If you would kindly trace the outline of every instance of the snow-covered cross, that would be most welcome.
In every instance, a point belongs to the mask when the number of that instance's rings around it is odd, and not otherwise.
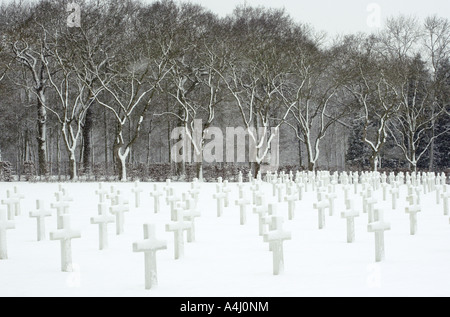
[[[167,185],[163,187],[164,192],[165,190],[166,196],[166,197],[169,196],[171,189],[173,190],[172,184],[170,179],[167,179],[165,184]]]
[[[124,230],[124,214],[125,212],[129,212],[129,207],[123,200],[121,195],[120,194],[115,198],[116,204],[110,207],[109,209],[111,213],[111,214],[115,215],[116,219],[116,235],[120,235],[123,234]]]
[[[329,208],[329,202],[326,200],[321,200],[320,202],[314,203],[313,208],[318,210],[318,225],[319,229],[323,229],[325,225],[325,211],[324,213],[325,208]]]
[[[108,232],[107,227],[109,223],[114,223],[115,221],[115,217],[108,214],[106,205],[104,203],[100,203],[99,205],[98,203],[98,216],[96,217],[91,217],[90,222],[91,224],[95,224],[99,225],[99,250],[103,250],[107,248],[108,246]]]
[[[5,200],[1,200],[1,204],[6,205],[7,208],[8,220],[13,221],[14,221],[14,218],[17,213],[16,211],[17,205],[20,201],[21,200],[16,197],[12,196],[10,190],[7,190],[7,197]]]
[[[201,214],[199,210],[197,210],[192,200],[189,199],[185,193],[183,193],[184,202],[184,206],[183,207],[185,211],[183,215],[184,219],[191,222],[192,225],[190,229],[187,230],[187,242],[191,243],[195,241],[195,218],[197,218],[201,216]]]
[[[95,192],[96,196],[97,194],[99,198],[99,203],[104,203],[106,199],[106,197],[109,192],[106,188],[104,188],[105,183],[100,183],[98,184],[98,188]]]
[[[396,203],[399,192],[399,189],[395,187],[392,187],[390,191],[392,199],[392,209],[394,209],[395,210],[397,205]]]
[[[366,203],[368,216],[368,222],[370,223],[375,221],[374,214],[374,206],[377,202],[377,199],[374,197],[371,196],[366,199]]]
[[[440,185],[436,185],[435,188],[436,200],[436,204],[440,204],[441,192],[442,194],[443,187]]]
[[[420,212],[421,212],[421,206],[419,205],[411,205],[405,208],[405,212],[410,215],[410,233],[411,235],[415,235],[417,231],[417,213]]]
[[[144,241],[134,242],[133,245],[133,252],[143,252],[145,257],[145,288],[150,289],[155,286],[157,286],[157,272],[156,251],[163,250],[167,249],[167,241],[157,240],[156,235],[155,225],[151,224],[143,224],[144,232]]]
[[[332,216],[334,215],[334,201],[337,197],[337,195],[333,192],[331,192],[327,194],[327,198],[329,203],[329,215]]]
[[[164,195],[162,191],[159,191],[157,184],[154,184],[154,189],[151,193],[150,191],[150,196],[153,197],[154,201],[154,213],[159,213],[160,209],[160,196]]]
[[[444,215],[447,216],[449,215],[449,205],[450,191],[447,190],[447,191],[441,194],[441,196],[443,200],[443,207]]]
[[[184,253],[184,240],[183,231],[191,229],[192,223],[184,220],[183,214],[183,210],[178,202],[176,209],[176,221],[166,225],[166,232],[174,232],[174,255],[175,259],[179,259],[183,257]]]
[[[134,187],[130,190],[134,193],[135,197],[135,207],[138,208],[140,207],[140,196],[142,191],[143,193],[143,189],[140,187],[139,186],[139,181],[137,181],[134,183]]]
[[[259,235],[262,236],[264,235],[264,217],[267,215],[268,211],[268,206],[264,205],[260,206],[258,206],[253,208],[253,213],[256,213],[258,216],[258,220],[259,220],[258,224],[259,228]]]
[[[246,223],[246,206],[250,204],[250,202],[249,200],[244,198],[241,198],[235,201],[235,205],[240,207],[240,225],[245,225]]]
[[[275,223],[276,229],[265,234],[264,237],[264,241],[270,243],[272,247],[273,257],[273,274],[277,275],[281,274],[284,270],[284,261],[283,242],[286,240],[291,240],[292,237],[290,232],[285,231],[283,228],[283,221],[284,221],[282,217],[275,217]]]
[[[37,241],[42,241],[46,239],[45,226],[45,217],[49,217],[53,215],[52,214],[51,211],[47,211],[44,206],[44,201],[42,200],[37,200],[36,203],[36,211],[33,211],[29,213],[29,217],[32,218],[36,218],[37,220]]]
[[[18,187],[16,186],[14,186],[13,190],[13,194],[10,194],[9,189],[7,192],[7,198],[8,198],[12,199],[14,208],[15,216],[20,216],[21,214],[21,212],[20,201],[24,199],[25,197],[24,195],[20,193]]]
[[[359,217],[359,212],[354,210],[353,207],[353,201],[349,201],[349,207],[346,211],[341,213],[341,218],[346,219],[347,223],[347,243],[353,243],[355,240],[355,236],[354,219],[355,217]]]
[[[222,192],[225,193],[224,206],[225,207],[229,207],[229,195],[232,190],[229,185],[228,180],[225,180],[224,183],[224,185],[222,189]]]
[[[57,202],[50,205],[52,209],[56,209],[57,213],[57,229],[62,229],[63,227],[62,221],[62,217],[69,212],[70,205],[70,201],[64,200],[62,195],[56,195]]]
[[[173,187],[172,189],[171,187],[168,194],[166,197],[166,202],[169,206],[170,204],[171,215],[171,219],[173,222],[176,218],[175,210],[176,208],[177,203],[181,201],[180,197],[176,196],[174,193]]]
[[[5,260],[8,258],[7,251],[7,230],[14,229],[15,229],[15,224],[13,221],[9,220],[8,219],[7,215],[7,211],[0,209],[0,260]]]
[[[288,218],[289,220],[293,220],[295,216],[295,203],[298,197],[295,192],[294,194],[285,197],[284,200],[288,202]]]
[[[217,200],[217,217],[222,217],[223,211],[224,199],[226,198],[226,194],[222,192],[221,193],[217,193],[213,195],[213,198]]]
[[[283,202],[283,194],[284,190],[286,187],[286,185],[285,184],[281,182],[281,179],[277,185],[276,185],[278,196],[278,201],[279,203]]]
[[[384,237],[384,231],[390,230],[391,228],[390,224],[384,221],[383,214],[381,210],[379,210],[378,213],[378,221],[376,222],[370,223],[368,226],[368,232],[374,232],[375,234],[375,256],[376,262],[380,262],[385,258]]]
[[[71,229],[70,222],[70,215],[62,215],[62,228],[54,232],[50,232],[50,240],[60,240],[61,244],[61,268],[62,272],[71,272],[73,268],[72,263],[72,257],[71,240],[77,238],[81,238],[81,233],[77,230]]]

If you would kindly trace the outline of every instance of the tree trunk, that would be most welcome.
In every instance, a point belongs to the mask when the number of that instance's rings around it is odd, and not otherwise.
[[[39,163],[38,174],[40,176],[45,176],[48,174],[47,161],[47,138],[46,140],[47,134],[47,113],[43,103],[45,100],[44,91],[43,93],[43,86],[38,92],[40,97],[37,101],[37,118],[38,134],[37,138],[38,146],[38,159]]]
[[[197,162],[196,165],[196,176],[199,181],[203,181],[203,162]]]
[[[91,159],[91,155],[92,139],[91,141],[93,122],[93,111],[90,106],[87,111],[83,128],[83,136],[82,134],[83,140],[83,155],[82,159],[83,163],[83,170],[85,174],[90,174],[92,170]]]
[[[76,161],[75,152],[74,150],[69,150],[69,174],[70,180],[75,181],[76,181],[78,177],[77,174],[77,165]]]

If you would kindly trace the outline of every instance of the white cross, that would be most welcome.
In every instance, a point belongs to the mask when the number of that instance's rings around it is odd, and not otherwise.
[[[325,215],[324,210],[325,208],[329,208],[329,202],[324,200],[323,200],[316,203],[314,203],[313,207],[314,209],[318,209],[318,226],[320,230],[324,228],[325,224]]]
[[[17,214],[16,207],[17,209],[17,205],[20,201],[21,200],[17,198],[12,195],[11,194],[10,190],[7,190],[7,199],[1,201],[2,204],[7,206],[8,220],[13,221],[15,216]]]
[[[289,202],[288,203],[288,218],[289,220],[293,220],[295,215],[295,203],[297,199],[298,196],[295,194],[288,196],[285,197],[285,201]]]
[[[183,193],[183,197],[185,198],[185,202],[184,209],[185,211],[183,215],[184,219],[191,222],[192,225],[190,229],[187,230],[187,242],[191,243],[195,241],[195,218],[200,217],[201,215],[200,211],[198,211],[191,200],[185,196],[185,193]]]
[[[417,213],[420,212],[421,212],[421,206],[419,205],[412,205],[405,208],[405,212],[410,215],[410,233],[411,235],[415,235],[417,231]]]
[[[36,209],[38,210],[29,213],[29,217],[32,218],[36,218],[37,220],[37,239],[38,241],[42,241],[46,239],[45,226],[45,217],[49,217],[53,215],[52,214],[51,211],[46,211],[44,205],[44,201],[40,200],[36,200]]]
[[[298,201],[299,200],[301,201],[303,198],[303,191],[305,186],[304,184],[299,182],[298,184],[297,182]]]
[[[276,185],[277,189],[278,197],[278,201],[280,204],[283,200],[283,191],[286,187],[286,185],[280,182]]]
[[[104,187],[104,183],[99,183],[98,186],[99,186],[98,190],[95,191],[95,194],[99,196],[99,203],[104,203],[107,195],[108,194],[108,190],[105,188]]]
[[[154,201],[154,213],[159,213],[160,211],[160,196],[164,195],[162,194],[164,193],[158,190],[158,187],[155,183],[154,185],[154,189],[151,193],[150,191],[150,196],[153,197]]]
[[[276,229],[273,231],[271,231],[264,235],[264,241],[268,242],[272,245],[273,257],[273,274],[277,275],[281,274],[284,270],[284,261],[283,242],[286,240],[291,240],[291,233],[286,231],[282,228],[283,221],[283,217],[276,217],[275,221],[276,225]]]
[[[437,185],[435,186],[436,200],[436,204],[440,204],[441,193],[442,191],[442,187],[441,185]]]
[[[333,192],[334,193],[329,193],[328,192],[327,197],[329,204],[329,215],[332,216],[334,215],[334,199],[337,197],[335,193]]]
[[[118,195],[117,196],[115,200],[116,200],[116,204],[110,207],[110,211],[116,218],[116,235],[120,235],[123,234],[124,230],[124,214],[125,212],[129,212],[129,208],[127,204],[125,204],[122,200],[122,196]]]
[[[226,194],[224,193],[217,193],[213,195],[213,198],[217,200],[217,217],[222,217],[223,211],[223,202],[226,196]]]
[[[377,199],[373,197],[368,197],[366,200],[367,209],[368,215],[368,222],[370,223],[375,221],[374,214],[374,206],[377,202]]]
[[[171,213],[171,219],[173,222],[176,218],[175,210],[176,208],[176,204],[182,200],[178,197],[174,195],[174,191],[172,187],[169,191],[169,195],[166,198],[166,203],[170,205]]]
[[[250,184],[253,180],[252,172],[250,170],[248,173],[248,181]]]
[[[222,188],[222,192],[225,193],[224,207],[229,207],[229,193],[233,190],[228,186],[228,182],[226,179],[224,182],[224,187]]]
[[[171,189],[172,189],[171,181],[172,180],[168,179],[166,181],[166,186],[162,188],[165,190],[166,194],[166,196],[168,196]]]
[[[240,199],[235,201],[235,205],[241,206],[240,207],[240,225],[245,225],[246,223],[246,206],[250,204],[250,201],[247,199],[241,197]]]
[[[14,186],[14,190],[13,195],[10,196],[11,200],[12,198],[14,203],[13,203],[15,211],[15,215],[18,216],[20,216],[21,212],[20,203],[21,200],[25,198],[26,197],[22,194],[20,194],[20,193],[17,186]],[[9,196],[9,190],[7,193],[8,193]],[[9,197],[8,195],[7,197]]]
[[[163,250],[167,249],[167,241],[156,240],[156,234],[155,225],[151,224],[143,224],[144,232],[144,241],[134,242],[133,245],[133,252],[143,252],[145,257],[145,288],[150,289],[155,286],[157,286],[157,272],[156,251]]]
[[[359,212],[354,210],[353,207],[353,202],[349,200],[349,206],[350,206],[347,211],[341,213],[341,218],[346,219],[347,221],[347,242],[352,244],[355,240],[354,217],[359,217]]]
[[[139,188],[139,182],[137,181],[134,183],[134,187],[130,190],[135,194],[135,207],[138,208],[140,207],[140,195],[143,190],[140,186]]]
[[[57,200],[58,200],[56,203],[51,203],[51,208],[56,209],[57,213],[57,229],[61,229],[63,228],[62,219],[63,216],[68,213],[70,205],[71,204],[67,201],[59,201],[59,200],[61,197],[62,196],[57,196]]]
[[[72,272],[72,259],[71,240],[77,238],[81,238],[81,234],[80,231],[71,229],[70,226],[70,215],[63,215],[62,218],[62,229],[50,233],[50,240],[60,240],[61,244],[61,268],[62,272]]]
[[[392,209],[396,210],[396,201],[399,193],[399,189],[397,188],[392,188],[390,191],[390,192],[392,196]]]
[[[238,183],[243,183],[243,176],[241,171],[239,171],[238,176]]]
[[[442,193],[441,196],[443,199],[443,208],[444,214],[445,216],[449,215],[449,205],[450,191],[449,191]]]
[[[8,258],[7,253],[7,230],[16,228],[15,227],[15,223],[12,221],[7,219],[7,211],[0,209],[0,260],[5,260]]]
[[[184,242],[183,231],[191,229],[193,223],[184,221],[183,212],[182,208],[177,205],[176,212],[177,218],[176,222],[171,223],[166,225],[166,232],[174,232],[174,255],[175,259],[179,259],[183,257],[184,253]]]
[[[261,206],[254,207],[253,212],[257,214],[258,214],[259,224],[259,235],[262,236],[264,235],[264,217],[267,215],[268,211],[268,207],[263,205]]]
[[[113,223],[116,221],[115,220],[114,216],[110,216],[107,212],[106,204],[102,203],[98,205],[98,215],[100,216],[90,218],[90,222],[91,224],[95,224],[99,225],[99,250],[103,250],[107,248],[108,248],[108,232],[107,227],[109,223]]]
[[[383,201],[386,201],[387,197],[387,189],[389,186],[390,185],[386,183],[382,183],[381,185],[383,189]]]
[[[376,262],[380,262],[384,259],[385,255],[384,240],[384,231],[390,230],[391,228],[390,224],[384,221],[382,211],[378,211],[378,218],[379,218],[377,222],[370,223],[368,226],[368,232],[374,232],[375,234],[375,256]]]

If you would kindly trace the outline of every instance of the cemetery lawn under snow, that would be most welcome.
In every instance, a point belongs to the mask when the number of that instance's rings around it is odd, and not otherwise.
[[[141,206],[136,208],[132,190],[134,183],[104,184],[108,187],[113,185],[123,193],[129,201],[130,211],[124,214],[124,234],[117,236],[115,223],[108,225],[109,248],[99,252],[99,226],[90,223],[90,218],[98,215],[98,183],[68,183],[62,184],[74,201],[70,205],[71,227],[81,231],[81,238],[72,240],[73,273],[61,273],[60,241],[49,241],[49,233],[56,230],[56,211],[49,204],[56,202],[54,193],[58,191],[58,183],[0,183],[0,198],[5,199],[7,190],[17,186],[25,198],[21,203],[21,215],[15,218],[15,228],[7,231],[8,260],[0,260],[0,296],[88,296],[227,297],[380,296],[450,296],[450,230],[449,217],[443,214],[443,200],[437,205],[435,192],[420,195],[422,211],[417,214],[418,233],[411,237],[409,215],[405,213],[407,185],[401,185],[396,211],[391,209],[391,194],[383,202],[382,189],[373,192],[378,201],[375,207],[384,211],[384,219],[391,224],[391,230],[385,232],[385,261],[375,263],[375,233],[368,233],[368,214],[362,213],[362,200],[360,195],[355,195],[352,187],[350,196],[360,214],[355,220],[355,243],[347,244],[346,220],[340,217],[345,208],[342,185],[337,185],[334,215],[330,216],[327,208],[325,212],[325,228],[318,230],[318,211],[312,207],[317,201],[317,193],[309,189],[296,204],[294,219],[288,221],[288,202],[278,203],[278,214],[284,217],[283,228],[291,233],[293,239],[284,241],[284,274],[273,276],[272,255],[268,245],[258,233],[258,216],[254,214],[252,205],[247,206],[247,225],[240,226],[239,207],[234,204],[238,196],[238,185],[231,182],[230,205],[224,208],[222,217],[217,217],[217,203],[213,196],[216,191],[215,183],[202,183],[198,205],[201,216],[195,220],[195,242],[184,244],[184,258],[174,260],[174,234],[164,229],[171,219],[170,209],[162,195],[160,214],[153,213],[153,199],[149,194],[153,189],[153,183],[142,183]],[[133,243],[143,240],[143,223],[156,224],[156,239],[167,241],[167,250],[157,251],[158,287],[145,291],[143,253],[133,253]],[[29,212],[36,210],[36,199],[42,199],[53,215],[46,219],[46,241],[37,242],[36,219],[29,217]],[[277,197],[272,195],[272,185],[264,182],[261,189],[265,192],[266,203],[277,203]],[[173,183],[174,193],[179,196],[190,188],[190,183]],[[245,195],[251,200],[250,184],[246,183]],[[165,184],[158,183],[161,192]]]

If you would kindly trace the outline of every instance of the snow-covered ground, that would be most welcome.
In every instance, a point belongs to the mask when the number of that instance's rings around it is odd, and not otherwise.
[[[292,232],[292,240],[284,242],[285,272],[279,276],[272,275],[272,254],[258,233],[258,219],[249,206],[246,226],[239,225],[239,208],[233,204],[238,195],[237,184],[229,184],[232,188],[230,207],[224,209],[223,218],[216,215],[215,184],[202,184],[199,206],[202,216],[196,219],[196,241],[185,245],[185,257],[174,261],[174,233],[165,232],[165,225],[170,222],[170,208],[161,200],[162,213],[153,214],[153,199],[149,194],[153,187],[151,183],[140,183],[143,190],[140,209],[134,207],[133,183],[116,183],[112,184],[128,196],[131,211],[125,214],[125,233],[120,236],[116,236],[114,224],[109,225],[109,249],[98,251],[98,225],[90,225],[90,218],[97,215],[98,198],[95,194],[98,183],[68,183],[63,185],[74,199],[70,209],[72,227],[81,230],[82,238],[72,240],[74,272],[64,274],[60,270],[60,242],[48,240],[48,234],[56,229],[56,212],[46,220],[47,241],[36,242],[36,220],[28,217],[29,212],[35,210],[36,199],[45,199],[47,209],[53,201],[59,184],[0,183],[0,199],[6,198],[6,191],[16,185],[25,196],[21,204],[22,215],[16,218],[16,229],[7,231],[8,260],[0,260],[0,296],[146,296],[171,297],[222,296],[226,297],[333,296],[450,296],[450,231],[449,216],[444,216],[442,202],[437,206],[434,192],[421,196],[422,212],[418,214],[418,235],[410,236],[409,215],[405,214],[406,198],[406,186],[402,186],[397,210],[392,210],[390,196],[384,203],[381,190],[374,193],[378,200],[377,208],[384,210],[385,220],[391,223],[391,230],[385,232],[386,260],[375,264],[375,234],[367,232],[368,215],[362,213],[361,196],[352,194],[356,209],[361,211],[360,217],[355,219],[356,240],[355,244],[346,244],[346,221],[339,216],[345,209],[342,187],[338,184],[335,215],[331,217],[326,210],[326,228],[318,230],[318,215],[312,204],[316,201],[316,192],[306,192],[302,201],[296,203],[295,220],[287,221],[287,202],[278,204],[278,213],[285,217],[284,228]],[[144,257],[142,253],[133,253],[132,243],[143,239],[143,223],[156,224],[157,239],[167,240],[168,248],[157,253],[159,287],[151,290],[144,290]],[[266,193],[266,203],[276,202],[277,198],[272,196],[272,185],[265,183],[262,188]],[[190,188],[188,183],[173,183],[177,196]],[[251,199],[249,183],[245,191]],[[161,191],[164,184],[159,184]]]

